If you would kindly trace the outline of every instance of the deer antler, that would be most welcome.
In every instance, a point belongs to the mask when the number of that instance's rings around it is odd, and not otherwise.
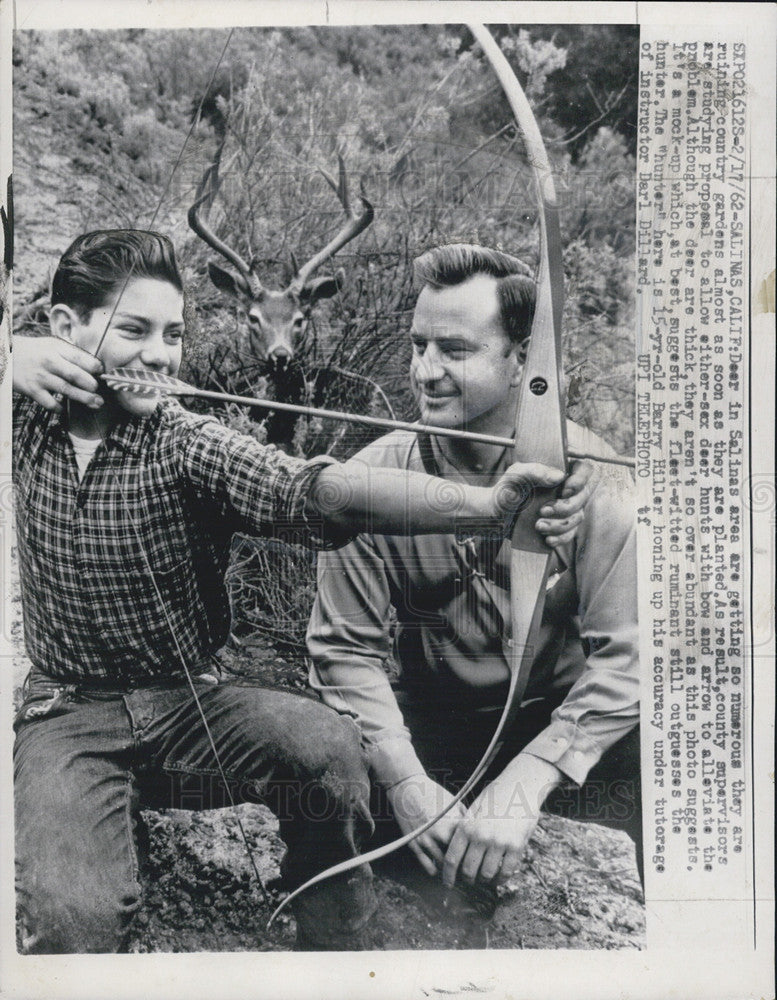
[[[207,202],[209,207],[218,191],[219,183],[218,175],[221,152],[220,147],[211,164],[204,173],[195,193],[195,200],[188,212],[188,222],[193,231],[218,253],[230,262],[238,271],[245,285],[245,292],[259,293],[262,288],[260,281],[250,266],[239,254],[213,233],[209,226],[200,215],[201,206]]]
[[[338,196],[346,215],[346,223],[331,241],[297,270],[291,285],[298,290],[304,287],[312,274],[320,265],[367,228],[374,219],[374,210],[372,204],[367,200],[362,180],[360,184],[360,197],[363,207],[362,213],[357,216],[351,209],[345,165],[342,155],[338,153],[339,176],[337,181],[326,171],[322,169],[319,171]]]

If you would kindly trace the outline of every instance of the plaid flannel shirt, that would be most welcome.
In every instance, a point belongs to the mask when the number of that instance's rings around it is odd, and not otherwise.
[[[309,485],[329,458],[304,462],[228,429],[214,419],[191,414],[174,401],[163,401],[151,417],[122,421],[105,437],[80,482],[74,454],[63,418],[20,396],[14,400],[14,478],[26,648],[34,666],[52,677],[70,682],[130,687],[183,675],[180,653],[191,670],[204,666],[229,633],[229,606],[224,580],[232,534],[238,531],[324,547],[345,542],[346,537],[325,537],[320,525],[309,524],[303,513]]]

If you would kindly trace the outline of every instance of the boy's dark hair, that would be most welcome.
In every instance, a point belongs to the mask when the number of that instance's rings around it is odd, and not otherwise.
[[[61,257],[52,282],[51,305],[64,304],[74,309],[82,322],[88,322],[93,310],[105,305],[115,290],[121,287],[128,278],[152,278],[168,282],[181,291],[183,287],[172,241],[157,232],[127,229],[89,232],[76,238]]]
[[[501,321],[505,333],[514,344],[520,344],[530,335],[535,303],[535,284],[529,267],[519,259],[503,252],[477,245],[467,244],[447,244],[427,251],[414,260],[414,271],[416,282],[420,285],[438,289],[457,286],[476,274],[487,274],[497,279],[497,290]]]

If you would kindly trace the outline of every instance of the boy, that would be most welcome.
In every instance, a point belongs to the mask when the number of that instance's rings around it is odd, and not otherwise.
[[[26,644],[33,665],[15,724],[16,845],[18,890],[25,952],[115,951],[121,948],[140,901],[135,830],[140,803],[191,808],[193,781],[200,809],[226,805],[220,778],[275,807],[288,851],[281,870],[289,886],[297,885],[321,868],[353,855],[370,824],[367,776],[354,724],[309,698],[217,681],[210,659],[228,635],[229,611],[223,577],[233,531],[268,534],[279,529],[321,549],[342,544],[363,528],[388,533],[451,531],[457,516],[499,520],[516,505],[526,484],[557,485],[562,474],[537,466],[515,466],[494,489],[461,487],[455,510],[434,504],[434,478],[322,458],[303,463],[229,430],[213,419],[188,413],[177,402],[110,392],[95,379],[99,373],[122,365],[176,375],[180,364],[184,329],[182,283],[170,240],[152,232],[121,230],[85,234],[61,258],[52,283],[51,338],[16,338],[14,351],[14,474]],[[300,948],[359,948],[362,930],[374,907],[368,868],[302,895],[296,908]],[[586,495],[584,489],[568,506],[560,531],[573,531]]]

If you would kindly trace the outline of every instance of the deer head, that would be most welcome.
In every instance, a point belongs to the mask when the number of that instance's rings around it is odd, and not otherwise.
[[[293,360],[299,337],[312,308],[318,300],[333,296],[342,286],[344,275],[341,270],[332,275],[314,277],[312,272],[370,225],[374,216],[373,208],[360,185],[361,214],[357,215],[351,209],[345,166],[342,156],[338,154],[339,172],[337,181],[324,170],[320,171],[331,188],[336,192],[347,218],[341,229],[326,246],[299,268],[292,254],[293,277],[288,286],[281,290],[266,289],[255,272],[255,260],[250,264],[214,234],[201,215],[201,208],[207,202],[210,206],[218,188],[218,170],[220,154],[205,173],[197,189],[195,200],[188,213],[189,225],[204,241],[234,266],[236,274],[211,261],[208,265],[210,278],[219,290],[238,302],[247,316],[250,344],[257,357],[279,367],[283,367]]]

